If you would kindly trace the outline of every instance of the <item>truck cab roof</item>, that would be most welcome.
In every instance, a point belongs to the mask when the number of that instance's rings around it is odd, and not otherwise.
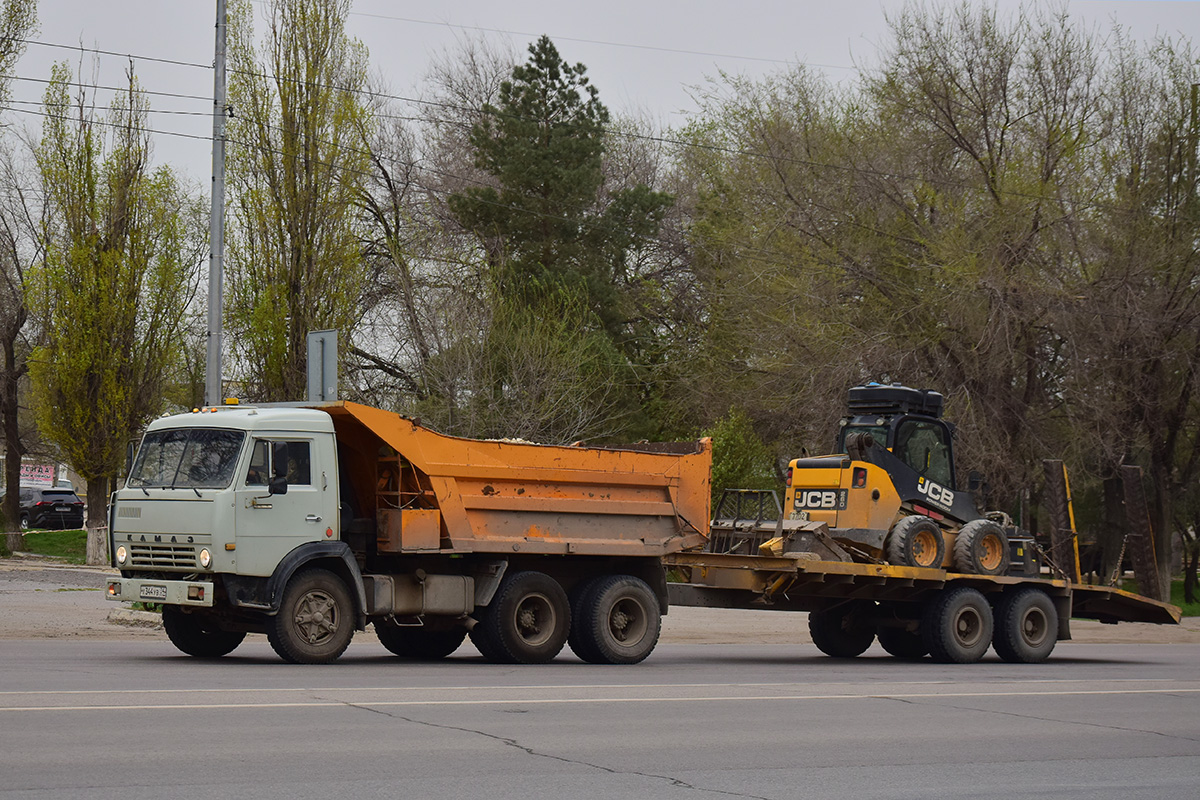
[[[148,426],[148,431],[167,429],[200,427],[209,428],[217,427],[251,432],[258,430],[291,430],[309,432],[334,432],[333,422],[329,414],[318,409],[288,406],[284,407],[260,407],[244,405],[200,408],[187,413],[165,416],[155,420]]]

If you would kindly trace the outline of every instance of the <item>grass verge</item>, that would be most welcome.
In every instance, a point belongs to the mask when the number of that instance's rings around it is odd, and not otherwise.
[[[62,559],[72,564],[86,564],[86,532],[82,530],[52,531],[34,530],[26,532],[24,538],[26,551],[34,554]]]

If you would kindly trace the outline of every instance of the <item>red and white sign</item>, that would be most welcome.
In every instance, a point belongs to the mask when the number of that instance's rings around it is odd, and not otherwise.
[[[53,486],[55,482],[55,467],[51,465],[21,464],[20,469],[20,484],[24,486]]]

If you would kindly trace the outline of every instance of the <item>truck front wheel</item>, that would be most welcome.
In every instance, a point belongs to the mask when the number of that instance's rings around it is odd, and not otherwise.
[[[570,606],[566,593],[557,581],[542,572],[526,571],[517,573],[505,579],[491,603],[484,609],[479,622],[471,632],[471,639],[487,660],[502,663],[544,663],[554,659],[566,642],[570,621]]]
[[[162,612],[163,626],[170,641],[181,651],[189,655],[200,658],[216,658],[226,655],[238,647],[245,637],[245,632],[223,631],[211,624],[198,613],[185,613],[178,605],[164,605]]]
[[[828,609],[809,613],[809,630],[813,643],[826,655],[837,658],[852,658],[864,653],[875,639],[875,624],[870,618],[874,605],[868,601],[849,601]]]
[[[353,603],[344,582],[333,573],[323,569],[308,569],[294,575],[285,589],[278,613],[269,619],[267,630],[268,639],[272,647],[281,658],[291,663],[328,663],[337,659],[347,648],[353,635]]]

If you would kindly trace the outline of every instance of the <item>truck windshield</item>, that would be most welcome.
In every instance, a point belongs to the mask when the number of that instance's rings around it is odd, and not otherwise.
[[[229,430],[192,428],[155,431],[145,435],[127,485],[133,487],[199,488],[219,489],[229,486],[245,436],[243,432]]]

